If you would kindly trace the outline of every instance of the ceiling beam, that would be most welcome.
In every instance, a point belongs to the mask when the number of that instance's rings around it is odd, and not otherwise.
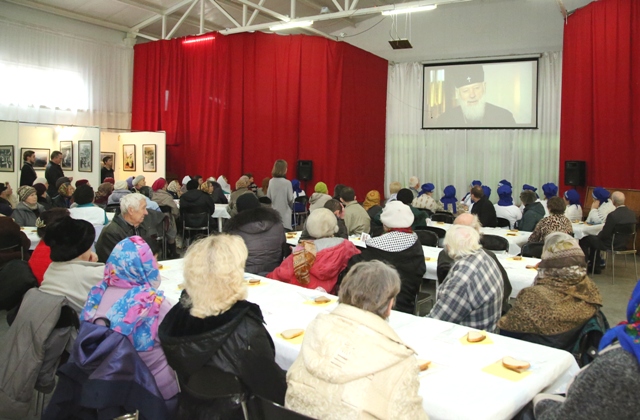
[[[165,13],[163,9],[145,4],[140,3],[134,0],[111,0],[119,3],[135,7],[141,10],[156,14],[161,16]],[[200,23],[199,21],[193,18],[187,18],[184,22],[194,26],[199,27]],[[215,27],[209,27],[205,26],[205,31],[213,31],[224,28],[222,26],[218,26],[209,21],[205,21],[206,23],[210,23]],[[155,18],[150,24],[155,22],[159,19]],[[142,27],[138,28],[141,29]]]

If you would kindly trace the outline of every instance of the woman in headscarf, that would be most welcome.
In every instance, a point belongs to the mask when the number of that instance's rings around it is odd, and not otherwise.
[[[545,183],[547,184],[543,184],[542,188],[545,199],[541,200],[541,203],[545,209],[545,215],[547,216],[549,215],[548,206],[547,207],[548,200],[558,195],[558,187],[553,183]]]
[[[222,175],[220,175],[217,179],[217,181],[220,185],[222,189],[224,194],[230,194],[231,192],[231,188],[230,184],[229,184],[226,176]]]
[[[540,394],[533,399],[536,420],[575,419],[587,418],[598,419],[632,420],[638,418],[637,399],[637,391],[640,387],[640,281],[636,284],[627,308],[627,320],[608,330],[600,340],[598,357],[574,377],[565,397],[556,395]]]
[[[69,208],[73,202],[72,197],[75,189],[70,182],[66,181],[61,182],[61,184],[59,179],[57,185],[59,182],[58,189],[58,195],[52,199],[52,207]]]
[[[591,209],[586,220],[586,223],[591,224],[602,224],[606,221],[607,215],[616,209],[610,197],[609,191],[601,187],[595,187],[592,194],[594,200],[591,206]]]
[[[496,213],[496,217],[503,218],[509,221],[510,229],[514,229],[515,223],[522,218],[522,212],[519,207],[518,207],[513,204],[512,189],[510,185],[504,184],[498,187],[499,202],[494,205]]]
[[[513,307],[498,321],[498,327],[508,333],[524,333],[548,336],[563,333],[580,327],[590,319],[602,305],[602,299],[598,288],[587,275],[587,267],[584,255],[577,240],[565,233],[557,232],[548,235],[545,241],[541,261],[538,266],[538,272],[533,286],[523,289],[518,295]]]
[[[103,182],[105,183],[100,184],[96,193],[94,203],[100,207],[104,207],[107,205],[109,197],[112,193],[114,189],[114,184],[107,182]]]
[[[327,185],[323,182],[319,182],[315,184],[314,193],[310,196],[309,201],[310,205],[309,210],[311,212],[319,208],[323,208],[326,202],[333,198],[328,194],[328,190]]]
[[[182,185],[180,189],[180,193],[183,194],[187,191],[187,183],[193,179],[190,176],[186,175],[183,178],[181,183]]]
[[[113,250],[105,265],[103,281],[99,283],[90,290],[85,306],[80,316],[81,320],[92,322],[98,318],[109,319],[108,328],[129,338],[142,360],[148,366],[165,401],[174,398],[179,391],[175,373],[168,364],[158,338],[158,327],[172,306],[165,298],[163,292],[159,290],[160,278],[157,262],[148,244],[140,236],[132,236],[119,242]]]
[[[235,216],[238,212],[236,206],[236,202],[239,197],[244,194],[252,193],[252,191],[248,188],[250,184],[248,176],[243,175],[237,180],[236,185],[236,189],[230,196],[229,201],[229,205],[227,209],[228,212],[231,217]]]
[[[435,213],[437,206],[435,199],[432,196],[435,188],[434,184],[430,183],[422,184],[422,185],[417,197],[412,201],[412,206],[419,209],[425,209]]]
[[[570,189],[572,190],[567,190],[564,194],[564,198],[566,205],[565,216],[572,222],[576,221],[578,222],[582,220],[583,214],[582,208],[580,204],[580,197],[579,193],[574,189]]]
[[[459,202],[456,197],[456,188],[452,185],[448,185],[443,191],[444,195],[437,203],[437,211],[445,211],[453,214],[456,216],[465,212],[466,212],[467,208],[464,204]]]
[[[107,201],[108,205],[119,204],[122,197],[126,195],[131,194],[131,191],[127,187],[126,181],[117,181],[114,186],[114,191],[110,195]]]
[[[381,200],[379,191],[375,190],[372,190],[368,192],[362,205],[365,210],[369,211],[369,209],[375,206],[380,206],[380,202]]]
[[[171,195],[173,199],[179,199],[182,192],[181,193],[181,188],[179,182],[176,180],[172,180],[169,184],[167,188],[167,192]]]
[[[24,185],[20,187],[17,191],[19,202],[12,214],[12,216],[17,224],[22,227],[27,226],[36,226],[36,220],[45,209],[42,205],[38,204],[36,188]]]
[[[294,178],[291,182],[293,191],[294,198],[294,205],[293,210],[297,213],[301,213],[306,211],[306,205],[302,203],[295,201],[295,199],[302,196],[306,196],[305,191],[301,189],[300,185],[300,181]]]

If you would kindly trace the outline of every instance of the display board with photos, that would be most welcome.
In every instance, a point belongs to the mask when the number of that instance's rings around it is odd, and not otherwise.
[[[44,170],[49,162],[50,153],[50,149],[34,148],[22,148],[20,153],[22,156],[24,152],[28,150],[32,150],[35,154],[35,161],[32,167],[37,170]]]
[[[78,143],[78,170],[81,172],[92,172],[92,140],[79,140]]]
[[[62,170],[69,171],[73,170],[73,141],[60,141],[60,151],[62,154],[62,160],[60,165]]]
[[[15,168],[15,163],[14,146],[12,145],[0,145],[0,172],[13,172]]]
[[[123,171],[136,171],[136,162],[135,149],[135,145],[131,144],[124,144],[123,147]]]
[[[143,144],[143,172],[156,172],[156,158],[157,152],[156,154],[157,149],[155,144]]]

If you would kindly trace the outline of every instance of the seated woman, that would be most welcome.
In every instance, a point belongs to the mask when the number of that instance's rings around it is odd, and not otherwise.
[[[316,183],[314,188],[314,192],[309,198],[309,211],[311,212],[318,208],[322,208],[326,202],[332,198],[328,193],[327,185],[323,182]]]
[[[275,363],[275,348],[272,340],[264,326],[264,320],[259,306],[245,300],[247,296],[247,287],[244,280],[244,266],[248,252],[241,237],[222,234],[208,237],[196,242],[189,247],[184,262],[184,291],[179,303],[173,306],[160,325],[158,334],[169,364],[177,373],[182,391],[179,397],[178,419],[234,418],[243,412],[239,402],[231,398],[227,401],[207,400],[189,392],[189,388],[185,387],[194,373],[208,369],[220,371],[237,376],[250,393],[258,395],[282,405],[286,389],[285,372]]]
[[[19,200],[19,202],[12,214],[13,218],[20,227],[29,226],[36,226],[36,220],[46,209],[36,201],[38,200],[36,190],[36,188],[24,185],[19,188],[17,192]]]
[[[637,401],[637,390],[640,386],[640,344],[638,340],[640,333],[640,282],[637,282],[627,308],[627,320],[607,331],[600,341],[599,353],[596,359],[574,377],[565,397],[557,395],[540,394],[533,399],[536,420],[577,419],[603,419],[630,420],[638,418]]]
[[[104,208],[107,205],[109,197],[112,193],[114,189],[114,184],[109,182],[104,182],[98,186],[98,189],[95,195],[94,203],[100,207]]]
[[[51,225],[58,220],[69,216],[69,210],[64,208],[53,208],[53,209],[43,212],[36,221],[37,233],[38,236],[41,240],[40,241],[33,251],[30,259],[29,260],[29,265],[40,286],[44,278],[44,274],[52,262],[50,255],[50,247],[45,243],[44,238],[47,227]]]
[[[213,187],[213,191],[212,194],[211,194],[215,204],[228,204],[229,202],[226,196],[223,191],[221,186],[218,182],[214,180],[215,181],[209,181],[212,187]]]
[[[306,228],[309,234],[314,240],[301,240],[291,254],[273,271],[267,275],[267,277],[311,289],[321,289],[330,293],[334,288],[337,282],[339,274],[345,269],[350,258],[361,252],[350,241],[342,238],[337,238],[333,236],[337,229],[337,222],[336,217],[329,209],[324,208],[314,210],[307,219]]]
[[[70,209],[70,216],[75,219],[80,219],[88,221],[96,228],[96,236],[99,236],[103,226],[109,223],[105,210],[99,207],[94,204],[94,191],[92,187],[87,184],[78,186],[73,195],[75,206]]]
[[[452,185],[448,185],[443,191],[443,196],[440,200],[436,202],[436,211],[443,211],[451,213],[457,216],[467,211],[468,207],[456,198],[456,188]]]
[[[70,208],[73,201],[72,199],[75,189],[68,180],[68,178],[61,178],[55,183],[58,187],[57,191],[58,195],[52,198],[52,207],[63,208]]]
[[[401,286],[397,272],[380,261],[358,263],[347,273],[339,293],[339,304],[333,312],[319,315],[307,326],[300,353],[288,372],[287,379],[286,407],[313,418],[354,419],[374,418],[383,419],[427,419],[418,391],[420,386],[418,375],[418,363],[413,350],[407,346],[386,321],[389,316]]]
[[[563,232],[569,235],[573,235],[573,230],[571,222],[564,214],[565,213],[566,205],[563,199],[557,196],[547,199],[547,207],[549,212],[549,216],[545,217],[538,222],[528,240],[528,242],[543,242],[548,234],[555,232]]]
[[[566,205],[565,216],[571,221],[581,221],[583,217],[583,212],[582,208],[580,204],[580,197],[579,193],[574,189],[570,189],[572,190],[567,190],[564,194],[564,198]]]
[[[499,197],[499,201],[494,206],[496,214],[496,217],[503,218],[509,221],[509,228],[513,229],[517,221],[522,219],[522,212],[519,207],[514,205],[512,194],[512,186],[504,184],[506,185],[500,185],[497,191]]]
[[[119,204],[122,197],[126,195],[131,194],[131,190],[130,192],[126,181],[117,181],[114,186],[114,190],[113,191],[108,198],[107,203],[108,205]]]
[[[581,326],[591,318],[602,305],[602,299],[598,288],[588,276],[585,258],[577,240],[565,233],[557,232],[548,235],[545,242],[541,261],[538,266],[538,272],[534,285],[520,291],[514,304],[507,314],[498,321],[498,326],[505,335],[522,334],[555,335],[570,331]]]
[[[365,210],[371,215],[369,212],[370,208],[376,207],[380,208],[381,201],[381,197],[379,191],[376,190],[372,190],[368,192],[362,205]]]
[[[50,210],[52,208],[52,204],[51,199],[48,195],[46,191],[47,191],[47,186],[42,183],[35,183],[33,186],[36,190],[38,204],[42,205],[46,210]]]
[[[105,318],[109,320],[109,328],[128,337],[134,346],[140,357],[150,370],[165,401],[174,398],[179,391],[175,373],[168,364],[158,338],[158,327],[172,306],[164,297],[163,292],[158,289],[161,280],[157,262],[149,245],[140,236],[134,236],[123,239],[116,245],[104,266],[102,281],[93,286],[88,294],[81,316],[81,320],[92,322],[98,318]]]
[[[176,180],[172,180],[167,187],[167,192],[171,195],[173,199],[179,199],[181,194],[181,187],[178,181]]]
[[[306,205],[302,203],[294,201],[299,197],[306,196],[306,192],[300,188],[300,181],[294,178],[291,182],[293,193],[294,202],[293,207],[293,211],[296,213],[303,213],[306,209]]]
[[[435,213],[437,206],[435,199],[433,197],[433,191],[436,187],[431,183],[422,184],[422,185],[417,197],[412,200],[412,206],[419,209],[425,209]]]

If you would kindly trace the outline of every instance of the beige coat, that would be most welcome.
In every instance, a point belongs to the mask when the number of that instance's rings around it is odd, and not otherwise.
[[[344,215],[344,219],[349,235],[358,235],[363,232],[370,233],[370,218],[366,210],[356,201],[353,201],[345,205]]]
[[[320,315],[307,327],[300,354],[287,373],[286,407],[316,419],[427,419],[418,390],[420,385],[418,377],[419,368],[414,351],[406,345],[383,319],[374,314],[349,305],[341,304],[331,313]]]

